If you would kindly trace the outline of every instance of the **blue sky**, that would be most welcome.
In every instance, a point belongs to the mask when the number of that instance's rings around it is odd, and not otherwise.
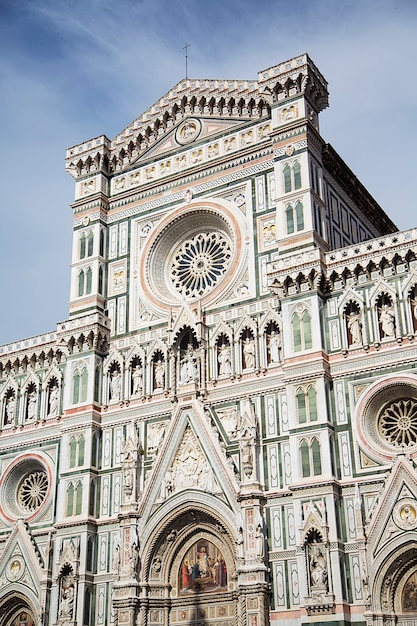
[[[307,51],[329,83],[330,107],[321,114],[321,132],[402,230],[417,225],[413,188],[416,158],[413,143],[417,105],[416,61],[417,55],[417,3],[412,0],[308,0],[304,1],[193,0],[0,0],[0,123],[2,198],[0,238],[0,276],[2,295],[0,310],[0,345],[56,329],[56,323],[68,317],[69,280],[74,182],[65,171],[65,149],[102,133],[112,138],[185,76],[184,44],[189,42],[188,75],[193,78],[256,78],[258,71]]]

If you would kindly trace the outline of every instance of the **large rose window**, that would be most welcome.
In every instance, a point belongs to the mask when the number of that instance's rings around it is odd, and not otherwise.
[[[43,511],[51,495],[51,475],[47,464],[43,458],[39,455],[28,456],[24,455],[11,464],[2,477],[0,487],[0,508],[1,512],[6,519],[11,520],[21,518],[26,519],[33,518]]]
[[[17,492],[18,501],[21,508],[30,513],[36,511],[42,504],[48,492],[48,480],[46,472],[42,470],[28,473],[22,480]]]
[[[139,271],[139,282],[142,292],[142,296],[158,308],[168,309],[185,301],[190,302],[201,300],[205,302],[219,300],[230,290],[230,280],[236,279],[244,270],[247,251],[243,244],[245,227],[241,215],[224,204],[208,201],[203,205],[194,204],[166,216],[149,235],[146,244],[142,250]]]
[[[193,298],[202,296],[213,288],[226,271],[230,263],[232,253],[230,243],[225,236],[220,233],[213,232],[211,233],[200,233],[182,242],[173,257],[170,272],[171,281],[175,289],[184,296]]]
[[[381,434],[389,444],[399,448],[408,448],[416,445],[417,439],[417,403],[411,399],[402,399],[391,403],[383,410],[379,418],[379,427]]]
[[[394,458],[401,451],[407,451],[413,454],[417,453],[417,378],[404,376],[401,380],[397,379],[392,381],[378,381],[359,404],[357,409],[358,421],[358,435],[363,447],[377,461],[382,461]]]

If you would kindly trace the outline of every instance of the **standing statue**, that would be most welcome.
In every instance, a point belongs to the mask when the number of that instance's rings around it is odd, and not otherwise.
[[[49,407],[48,416],[54,416],[58,414],[59,406],[59,386],[55,386],[50,388],[49,403]]]
[[[352,342],[353,345],[357,345],[362,343],[362,325],[359,312],[353,311],[347,316],[347,327],[350,333]]]
[[[255,346],[253,341],[247,336],[243,345],[244,368],[249,369],[253,369],[255,366]]]
[[[229,344],[223,343],[219,348],[218,358],[219,368],[219,375],[231,375],[231,350]]]
[[[312,587],[316,587],[327,588],[327,579],[328,579],[326,558],[322,552],[319,549],[317,553],[312,555],[310,563],[310,569],[311,581]]]
[[[194,351],[192,344],[188,344],[187,349],[180,363],[180,384],[186,384],[193,381],[197,380],[198,375],[197,364],[197,360],[195,356]]]
[[[160,358],[155,364],[155,383],[157,388],[163,388],[164,386],[165,374],[165,369],[163,361]]]
[[[279,333],[274,330],[272,330],[269,340],[268,344],[270,359],[271,363],[278,363],[280,360],[281,338]]]
[[[132,372],[132,395],[136,395],[140,394],[142,390],[143,380],[143,371],[141,366],[139,365],[138,364]]]
[[[29,421],[33,421],[36,419],[37,407],[37,395],[36,391],[32,391],[32,392],[28,394],[27,403],[28,401],[27,408],[27,420]]]
[[[14,398],[15,397],[11,396],[7,399],[6,408],[6,424],[12,424],[14,420],[15,412],[15,407],[16,403]]]
[[[59,616],[68,616],[72,617],[73,608],[74,604],[74,586],[72,582],[62,587]]]
[[[384,304],[380,312],[380,318],[381,327],[385,337],[391,337],[395,336],[395,316],[394,312],[393,307],[388,305],[389,304]]]
[[[110,386],[110,396],[111,400],[120,400],[121,396],[121,376],[119,371],[118,370],[114,370],[111,375]]]
[[[130,555],[130,572],[133,577],[137,576],[138,565],[139,561],[139,547],[134,541],[131,546]]]

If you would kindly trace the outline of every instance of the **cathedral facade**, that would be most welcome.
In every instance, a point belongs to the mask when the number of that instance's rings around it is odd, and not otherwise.
[[[417,625],[417,372],[417,229],[401,233],[320,133],[319,116],[328,105],[327,82],[306,54],[261,71],[253,80],[183,80],[112,140],[103,135],[66,150],[67,170],[75,180],[74,221],[69,317],[49,333],[0,347],[0,626],[250,626],[318,624]]]

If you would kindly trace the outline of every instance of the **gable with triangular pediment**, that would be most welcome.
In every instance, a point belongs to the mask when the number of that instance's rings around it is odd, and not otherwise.
[[[382,492],[379,501],[373,510],[372,517],[367,529],[368,544],[374,559],[381,549],[386,549],[391,541],[411,531],[417,530],[417,475],[411,463],[403,457],[397,460]]]
[[[173,417],[161,445],[152,470],[145,484],[145,488],[142,499],[143,519],[151,515],[154,509],[167,501],[176,494],[189,491],[203,491],[214,495],[230,505],[235,499],[239,488],[231,465],[221,447],[218,433],[209,425],[201,407],[196,403],[184,408],[179,408]]]
[[[38,597],[41,595],[41,582],[47,575],[40,552],[35,550],[35,545],[30,536],[28,529],[22,520],[18,520],[4,548],[0,558],[0,587],[3,593],[13,588],[17,583],[24,586]]]

